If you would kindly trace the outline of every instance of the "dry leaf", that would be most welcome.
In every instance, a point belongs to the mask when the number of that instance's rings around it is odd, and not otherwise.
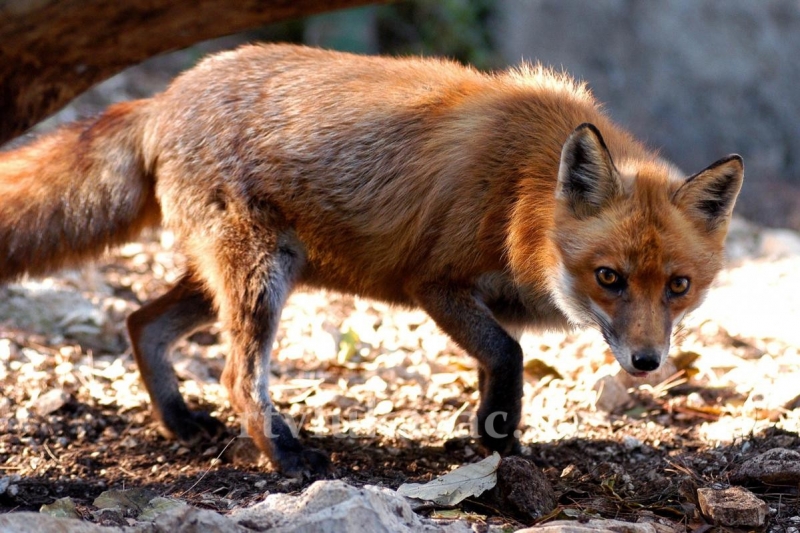
[[[425,484],[402,484],[397,491],[400,495],[417,499],[432,501],[440,505],[454,505],[471,496],[476,496],[495,486],[497,482],[497,471],[501,458],[496,451],[493,455],[479,462],[460,467],[453,471],[437,478]]]
[[[558,371],[558,370],[539,359],[535,358],[525,363],[524,368],[525,373],[537,379],[541,379],[547,376],[551,376],[555,379],[563,379],[563,376]]]

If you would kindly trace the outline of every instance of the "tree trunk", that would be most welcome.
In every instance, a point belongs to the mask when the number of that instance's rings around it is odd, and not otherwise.
[[[0,0],[0,145],[23,132],[93,85],[136,63],[160,53],[182,48],[202,40],[221,36],[285,19],[300,17],[324,11],[370,3],[369,0],[52,0]]]

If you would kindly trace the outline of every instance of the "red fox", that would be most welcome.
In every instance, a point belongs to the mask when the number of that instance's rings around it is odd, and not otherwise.
[[[133,313],[127,321],[133,351],[156,416],[166,432],[187,443],[220,430],[220,421],[187,408],[167,354],[176,341],[218,318],[230,335],[230,348],[222,380],[251,437],[279,471],[292,476],[327,472],[330,463],[324,452],[304,447],[272,405],[268,392],[271,350],[282,307],[295,286],[320,287],[422,309],[479,363],[479,434],[486,448],[508,454],[520,451],[516,430],[522,410],[523,358],[516,334],[525,328],[597,327],[623,368],[634,375],[655,371],[666,358],[673,329],[703,298],[723,262],[723,240],[743,178],[743,159],[731,154],[689,178],[609,120],[584,85],[537,65],[488,75],[445,60],[360,56],[289,45],[251,45],[210,57],[177,78],[165,92],[150,99],[114,105],[98,117],[63,127],[27,145],[0,155],[0,282],[75,265],[136,237],[143,228],[160,224],[173,230],[190,264],[181,280],[164,295]]]

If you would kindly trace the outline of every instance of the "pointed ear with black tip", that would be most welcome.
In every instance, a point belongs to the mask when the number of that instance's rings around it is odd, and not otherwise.
[[[744,174],[743,160],[739,155],[733,154],[719,160],[704,170],[688,178],[673,195],[673,203],[685,212],[688,216],[704,226],[711,233],[729,220],[737,197],[742,185]]]
[[[576,128],[564,144],[562,150],[556,192],[556,198],[566,204],[574,215],[580,218],[592,216],[599,212],[610,199],[622,194],[622,186],[607,147],[598,129],[593,124],[585,123]]]

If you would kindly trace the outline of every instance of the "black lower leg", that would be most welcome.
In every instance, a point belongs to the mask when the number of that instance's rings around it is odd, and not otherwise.
[[[505,454],[519,453],[517,428],[521,418],[523,383],[522,351],[517,341],[508,334],[493,317],[489,309],[474,297],[469,288],[455,287],[445,284],[428,284],[418,288],[415,293],[418,302],[443,330],[479,362],[479,384],[481,399],[478,411],[478,430],[482,443],[489,449]]]
[[[224,425],[206,413],[190,411],[179,391],[177,378],[168,356],[173,344],[198,329],[214,321],[215,315],[211,303],[196,284],[187,275],[164,295],[140,308],[129,316],[127,323],[134,355],[146,388],[151,398],[154,414],[162,424],[162,429],[168,436],[175,437],[183,442],[192,443],[203,437],[213,437],[222,432]]]

